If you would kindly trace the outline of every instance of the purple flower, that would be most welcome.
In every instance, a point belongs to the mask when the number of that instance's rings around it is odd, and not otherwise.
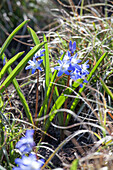
[[[43,70],[41,69],[40,65],[43,61],[43,59],[41,59],[37,61],[35,58],[36,57],[33,57],[33,61],[31,60],[28,61],[29,64],[30,65],[25,68],[26,70],[31,69],[32,69],[32,74],[34,74],[35,70],[38,69],[41,71]]]
[[[57,66],[53,69],[59,70],[58,75],[58,77],[62,75],[64,73],[68,75],[69,75],[69,74],[68,70],[70,61],[69,62],[65,62],[60,60],[58,60],[58,62],[60,66]]]
[[[18,142],[17,141],[16,148],[20,150],[21,153],[29,153],[35,145],[35,143],[33,139],[34,130],[32,129],[30,130],[26,130],[26,132],[25,137],[22,137]]]
[[[15,159],[15,163],[18,164],[18,167],[14,167],[13,170],[40,170],[44,163],[44,159],[37,160],[36,155],[35,153],[31,153],[28,157],[24,155],[23,154],[22,159],[18,158]]]
[[[75,53],[76,47],[76,42],[74,41],[72,45],[72,41],[70,41],[69,44],[69,49],[73,55],[74,51]]]

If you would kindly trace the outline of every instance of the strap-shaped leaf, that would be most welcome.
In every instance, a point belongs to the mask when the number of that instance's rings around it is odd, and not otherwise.
[[[39,38],[38,37],[34,30],[28,26],[27,27],[27,28],[33,40],[35,45],[41,44],[40,43]]]
[[[46,94],[49,84],[49,74],[50,70],[49,63],[49,55],[48,44],[47,43],[44,45],[45,51],[45,56],[43,57],[44,61],[43,59],[44,62],[45,68],[45,94]],[[47,42],[47,40],[45,35],[42,37],[44,37],[44,41]]]
[[[33,56],[33,55],[46,43],[44,42],[40,44],[31,49],[27,54],[20,62],[16,67],[10,74],[2,84],[0,87],[0,91],[1,93],[5,90],[4,89],[8,87],[8,86],[16,76],[27,63]]]
[[[0,73],[0,81],[4,75],[7,71],[7,70],[12,64],[14,62],[25,52],[21,52],[19,53],[9,60],[2,69]]]
[[[18,31],[30,20],[27,20],[23,22],[15,29],[14,30],[8,37],[2,46],[0,50],[0,59],[1,57],[10,43],[13,38]]]

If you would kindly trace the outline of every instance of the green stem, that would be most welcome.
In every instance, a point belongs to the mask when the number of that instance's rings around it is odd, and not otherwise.
[[[68,113],[64,112],[64,124],[65,126],[66,116],[67,118],[67,114]],[[67,109],[68,97],[65,102],[64,108]],[[67,83],[67,87],[69,87],[70,74],[68,77]]]
[[[36,95],[36,99],[35,112],[35,120],[37,118],[38,108],[38,92],[39,80],[39,70],[37,68],[37,84]]]

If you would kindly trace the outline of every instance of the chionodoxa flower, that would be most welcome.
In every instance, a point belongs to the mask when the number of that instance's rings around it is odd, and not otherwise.
[[[42,71],[42,68],[40,66],[43,61],[43,59],[37,60],[37,58],[44,56],[44,53],[45,49],[42,49],[41,51],[41,49],[37,51],[37,54],[36,52],[33,58],[33,60],[29,60],[28,63],[29,65],[25,67],[25,70],[32,69],[32,74],[34,74],[36,70],[36,69]],[[31,48],[32,48],[32,47],[31,46]]]
[[[18,167],[14,167],[13,170],[40,170],[44,163],[44,160],[42,159],[37,160],[36,155],[35,153],[32,153],[28,156],[23,155],[22,158],[23,159],[17,158],[15,159],[15,163],[18,164]]]
[[[15,162],[18,166],[19,167],[14,167],[13,170],[40,170],[44,163],[45,162],[44,159],[41,159],[37,160],[37,158],[36,153],[32,152],[30,151],[32,151],[34,146],[35,146],[35,143],[33,139],[34,130],[32,129],[28,130],[26,130],[26,132],[25,137],[23,137],[17,142],[16,147],[21,152],[22,156],[22,158],[17,158],[16,157]]]
[[[67,51],[67,52],[64,57],[63,60],[58,60],[59,66],[56,66],[54,69],[58,70],[58,77],[62,75],[64,73],[68,75],[70,75],[70,79],[74,80],[75,82],[78,79],[83,79],[83,83],[87,83],[88,81],[86,79],[87,74],[89,74],[89,71],[87,70],[89,67],[89,63],[88,65],[89,60],[88,60],[83,64],[81,64],[82,60],[79,59],[76,52],[76,54],[74,54],[74,53],[76,49],[76,42],[72,43],[70,40],[69,45],[69,50],[71,51]],[[80,83],[80,87],[83,87],[82,83],[81,85]]]
[[[19,150],[22,154],[29,153],[35,145],[35,143],[33,139],[34,130],[32,129],[30,130],[26,130],[26,132],[25,137],[22,137],[17,143],[15,147],[18,149],[19,149]]]

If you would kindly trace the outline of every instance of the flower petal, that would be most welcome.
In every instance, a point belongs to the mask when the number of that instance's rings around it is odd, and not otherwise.
[[[25,70],[32,69],[32,66],[30,65],[28,66],[27,67],[26,65]]]
[[[32,136],[30,137],[33,137],[34,133],[34,129],[28,129],[30,130],[26,130],[26,135],[25,133],[26,137]]]
[[[59,70],[60,68],[60,66],[55,66],[54,68],[55,70]]]
[[[62,75],[63,73],[63,71],[61,69],[58,73],[58,77]]]
[[[42,71],[42,68],[39,66],[36,68],[41,71]]]
[[[69,49],[71,52],[72,46],[72,41],[70,39],[69,45]]]
[[[40,59],[38,62],[39,66],[43,61],[43,59]]]
[[[76,49],[76,42],[74,40],[72,47],[72,53],[74,53]]]
[[[32,74],[34,74],[36,69],[32,69]]]

